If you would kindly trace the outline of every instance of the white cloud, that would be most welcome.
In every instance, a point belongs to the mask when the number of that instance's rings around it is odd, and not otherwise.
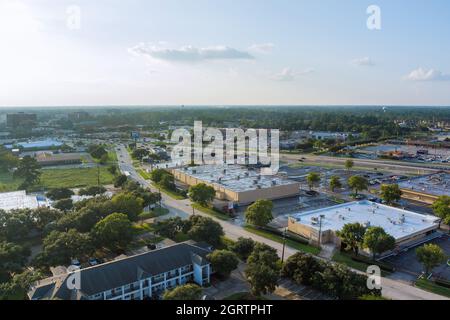
[[[249,47],[249,50],[253,52],[262,53],[266,54],[271,52],[275,46],[273,43],[265,43],[261,44],[254,44]]]
[[[215,46],[200,48],[192,46],[184,46],[177,49],[173,49],[165,47],[152,45],[147,45],[142,43],[128,50],[129,52],[136,55],[142,56],[156,60],[172,62],[179,62],[190,63],[215,60],[250,60],[255,58],[252,55],[245,51],[241,51],[227,46]]]
[[[282,81],[286,82],[293,81],[299,76],[306,75],[314,72],[314,70],[310,68],[300,71],[296,71],[289,67],[286,67],[280,72],[272,76],[273,79],[277,81]]]
[[[418,69],[411,71],[405,78],[405,80],[416,81],[450,81],[450,74],[445,74],[439,70],[431,69],[428,70],[423,68],[418,68]]]
[[[373,60],[369,57],[364,57],[362,58],[355,59],[350,62],[354,65],[359,66],[375,66],[375,64]]]

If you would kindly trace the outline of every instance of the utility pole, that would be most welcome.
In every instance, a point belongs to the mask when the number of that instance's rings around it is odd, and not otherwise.
[[[322,224],[322,220],[324,217],[324,215],[320,215],[319,218],[319,241],[318,245],[320,249],[321,247],[321,236]]]
[[[285,249],[286,243],[286,236],[287,228],[285,228],[283,232],[283,242],[282,253],[282,257],[281,261],[283,265],[284,262]]]
[[[100,167],[98,163],[97,164],[97,178],[98,188],[100,185]]]

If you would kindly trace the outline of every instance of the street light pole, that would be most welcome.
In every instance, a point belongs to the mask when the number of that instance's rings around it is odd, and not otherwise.
[[[285,228],[283,232],[283,242],[282,253],[282,257],[281,261],[283,264],[284,260],[285,250],[286,240],[286,236],[287,228]]]
[[[322,224],[322,220],[324,217],[324,215],[320,215],[319,218],[319,241],[318,245],[320,249],[321,247],[321,234]]]

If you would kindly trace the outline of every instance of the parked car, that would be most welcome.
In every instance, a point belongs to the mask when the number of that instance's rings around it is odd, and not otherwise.
[[[81,264],[79,260],[77,259],[72,259],[71,261],[71,265],[79,267],[81,267]]]
[[[94,258],[90,258],[88,262],[90,266],[94,266],[99,264],[98,260]]]

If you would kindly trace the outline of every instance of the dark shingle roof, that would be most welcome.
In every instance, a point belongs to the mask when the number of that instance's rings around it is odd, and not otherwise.
[[[81,288],[81,293],[88,296],[95,294],[135,282],[141,279],[156,275],[191,264],[194,262],[200,265],[204,265],[208,263],[206,257],[210,252],[209,250],[199,247],[192,243],[180,243],[171,246],[110,262],[96,266],[79,270],[81,276],[80,280]],[[49,288],[47,289],[53,291],[52,296],[61,299],[70,299],[71,294],[66,285],[66,278],[57,290]],[[37,291],[43,290],[38,287],[34,289],[35,291],[34,296],[39,299]]]

